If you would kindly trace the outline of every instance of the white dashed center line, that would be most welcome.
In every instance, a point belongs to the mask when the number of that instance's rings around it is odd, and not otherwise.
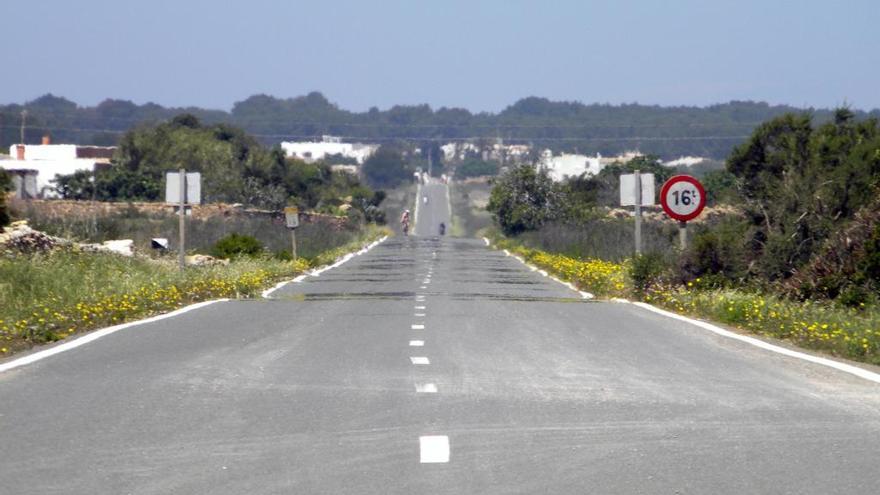
[[[429,365],[430,363],[429,359],[427,357],[423,357],[419,356],[420,357],[410,357],[411,363],[415,365]]]
[[[426,306],[414,306],[414,309],[419,310],[425,310],[426,308]]]
[[[412,324],[411,327],[411,329],[416,330],[423,330],[425,329],[425,325],[423,324]]]
[[[417,295],[415,298],[416,301],[420,301],[420,302],[425,300],[425,296],[423,295]]]
[[[415,313],[414,316],[417,317],[425,317],[425,313]]]
[[[416,384],[416,393],[437,393],[437,386],[432,383],[427,383],[425,384]]]
[[[414,347],[420,347],[424,346],[424,341],[422,340],[410,340],[409,342],[409,346]]]
[[[431,435],[433,436],[419,436],[420,448],[420,463],[448,463],[450,456],[450,448],[448,436]]]

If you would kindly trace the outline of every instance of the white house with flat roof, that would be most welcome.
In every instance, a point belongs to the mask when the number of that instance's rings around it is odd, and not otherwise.
[[[97,165],[108,165],[116,147],[83,146],[70,144],[51,144],[44,137],[44,144],[36,145],[15,144],[10,146],[10,159],[0,160],[0,166],[20,181],[15,183],[18,195],[25,197],[49,198],[58,196],[53,180],[58,175],[68,175],[80,171],[94,171]]]
[[[340,138],[331,136],[323,136],[322,141],[318,142],[281,142],[281,146],[287,156],[304,160],[308,162],[322,160],[329,155],[339,155],[356,160],[360,165],[380,147],[374,144],[354,143],[348,143],[342,142]]]

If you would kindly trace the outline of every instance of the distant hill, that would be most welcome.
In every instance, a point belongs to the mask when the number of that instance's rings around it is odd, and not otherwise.
[[[28,110],[26,142],[38,142],[43,134],[49,133],[55,142],[107,145],[115,143],[124,132],[135,126],[168,120],[179,113],[192,113],[205,123],[225,122],[241,127],[268,145],[285,140],[307,140],[330,134],[353,140],[383,142],[402,140],[421,142],[478,139],[532,144],[559,151],[609,155],[634,149],[669,159],[689,155],[707,156],[721,160],[761,122],[788,112],[810,112],[818,123],[828,120],[833,112],[828,109],[804,109],[781,105],[772,106],[762,102],[736,101],[704,107],[666,107],[635,104],[616,105],[553,101],[538,96],[521,99],[498,113],[472,113],[466,109],[445,107],[434,110],[427,105],[394,106],[386,110],[372,108],[365,112],[353,112],[339,108],[318,91],[294,98],[282,99],[262,94],[252,96],[235,104],[231,112],[194,108],[166,108],[153,103],[138,105],[126,100],[106,100],[93,107],[81,107],[62,97],[47,94],[25,104],[0,105],[0,143],[5,148],[19,140],[20,112]],[[880,109],[869,113],[856,111],[857,118],[880,117]]]

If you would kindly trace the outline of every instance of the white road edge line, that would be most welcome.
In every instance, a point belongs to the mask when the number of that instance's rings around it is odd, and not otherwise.
[[[304,273],[290,280],[280,282],[273,287],[262,292],[262,298],[268,298],[274,292],[286,285],[290,283],[298,283],[310,276],[318,277],[324,272],[339,266],[356,256],[363,255],[386,240],[389,236],[385,236],[364,247],[358,251],[353,253],[349,253],[337,259],[333,264],[321,267]]]
[[[542,275],[551,279],[578,293],[583,299],[594,299],[594,295],[588,292],[579,290],[576,286],[568,282],[563,281],[557,277],[549,275],[545,270],[541,270],[525,261],[523,258],[513,255],[509,250],[505,249],[503,251],[506,256],[514,258],[527,267],[532,271],[537,271]],[[484,241],[488,243],[488,239],[484,237]]]
[[[759,339],[732,332],[707,322],[701,321],[658,308],[649,304],[640,302],[631,302],[636,306],[667,317],[686,322],[724,337],[733,339],[773,352],[798,359],[829,367],[880,384],[880,374],[876,373],[848,364],[792,350],[772,344]]]
[[[0,373],[29,364],[84,345],[103,337],[127,328],[154,322],[169,318],[216,303],[229,301],[230,299],[224,298],[200,302],[166,313],[93,331],[80,337],[48,349],[31,354],[0,365]]]
[[[428,436],[419,436],[420,448],[420,463],[448,463],[450,456],[450,448],[448,436],[432,435]]]
[[[427,383],[423,384],[415,384],[417,394],[418,393],[437,393],[438,391],[437,386],[432,383]]]
[[[421,179],[419,179],[417,186],[415,202],[413,220],[413,224],[411,228],[411,232],[415,235],[417,223],[418,223],[419,208],[419,204],[421,199]]]
[[[430,363],[429,359],[426,357],[419,356],[415,357],[410,357],[411,363],[415,365],[429,365]]]

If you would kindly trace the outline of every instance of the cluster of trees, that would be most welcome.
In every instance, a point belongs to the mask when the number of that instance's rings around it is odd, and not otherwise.
[[[282,140],[307,140],[329,134],[365,141],[387,143],[403,139],[419,143],[480,138],[515,143],[529,143],[558,152],[599,152],[610,156],[632,148],[667,158],[691,155],[724,158],[761,122],[797,110],[791,107],[737,101],[705,107],[667,107],[633,104],[616,105],[557,102],[535,97],[521,99],[498,113],[474,113],[462,108],[431,108],[427,105],[394,106],[387,110],[372,108],[365,112],[353,112],[339,108],[320,93],[314,92],[296,98],[280,99],[265,95],[255,95],[236,103],[231,112],[193,108],[165,108],[152,103],[141,105],[122,100],[107,100],[94,107],[79,107],[71,101],[49,94],[23,105],[0,105],[0,143],[4,146],[17,142],[22,110],[28,109],[27,142],[37,142],[42,134],[49,133],[58,141],[86,144],[114,144],[127,131],[136,125],[166,121],[181,113],[189,113],[208,123],[224,123],[240,127],[265,143],[273,144]],[[834,112],[823,110],[810,110],[819,122],[831,120]],[[871,115],[880,116],[876,109]]]
[[[702,179],[711,202],[733,205],[739,211],[699,230],[687,251],[680,256],[677,275],[683,279],[707,277],[721,283],[770,284],[799,297],[831,297],[855,305],[880,294],[880,125],[875,118],[860,119],[850,109],[837,109],[830,121],[818,124],[809,113],[788,113],[761,124],[746,142],[736,147],[728,158],[724,170],[707,171]],[[619,175],[634,169],[654,173],[659,185],[676,171],[662,166],[654,157],[641,157],[628,163],[608,166],[599,175],[575,177],[557,185],[546,174],[530,165],[518,166],[497,180],[488,205],[503,231],[510,236],[541,228],[550,222],[563,223],[575,228],[596,217],[596,207],[616,205]]]
[[[368,220],[381,220],[382,214],[377,207],[385,197],[382,191],[374,191],[362,184],[356,176],[331,170],[329,165],[322,162],[310,163],[286,157],[280,148],[268,149],[240,129],[224,124],[203,125],[193,114],[180,114],[166,123],[153,126],[142,126],[126,133],[120,141],[112,166],[92,172],[82,172],[56,178],[57,189],[63,197],[71,199],[93,199],[105,201],[134,200],[153,201],[161,199],[164,194],[164,176],[167,171],[182,168],[202,174],[202,195],[205,202],[241,203],[253,207],[277,210],[289,204],[296,204],[303,208],[336,213],[343,202],[348,202]]]

